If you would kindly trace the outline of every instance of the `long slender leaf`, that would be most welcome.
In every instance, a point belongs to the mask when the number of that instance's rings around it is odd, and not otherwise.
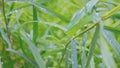
[[[8,48],[11,48],[11,44],[9,39],[5,33],[0,29],[1,34],[3,38],[6,42],[8,44]]]
[[[33,22],[33,40],[35,43],[38,36],[38,22]],[[37,21],[38,20],[36,7],[34,5],[33,7],[33,21]]]
[[[88,10],[89,13],[99,0],[92,0],[90,1],[86,4],[86,7],[83,7],[81,10],[74,13],[70,22],[70,23],[67,28],[69,29],[73,27],[75,25],[86,15],[85,8]]]
[[[71,42],[72,50],[72,68],[78,68],[77,56],[76,49],[76,44],[74,40]]]
[[[69,48],[68,48],[65,55],[65,68],[70,68],[70,64],[69,66],[70,62],[70,61],[68,57],[71,55],[71,52]]]
[[[85,50],[86,49],[82,50],[82,54],[81,59],[82,68],[85,68],[86,61],[87,57],[86,56]],[[82,45],[84,48],[87,40],[87,35],[86,32],[83,36],[82,42],[83,41]]]
[[[94,52],[95,47],[97,40],[97,39],[99,35],[99,24],[96,28],[95,32],[93,36],[93,38],[91,42],[91,45],[88,57],[88,59],[87,59],[85,68],[88,68],[92,57]]]
[[[91,58],[90,66],[91,68],[95,68],[95,64],[94,57]]]
[[[100,37],[100,41],[99,45],[101,50],[102,56],[102,58],[107,68],[117,68],[117,67],[111,53],[109,50],[108,46],[102,35]]]
[[[35,45],[26,34],[26,33],[22,31],[21,34],[23,35],[24,39],[24,41],[28,44],[29,48],[33,55],[39,67],[40,68],[46,68],[45,63],[41,57],[40,54],[35,46]]]
[[[107,41],[111,46],[115,52],[118,58],[120,59],[120,45],[117,41],[114,36],[110,31],[104,30],[104,36]]]
[[[110,52],[107,44],[106,41],[103,36],[104,35],[103,31],[104,33],[104,26],[103,22],[100,22],[100,39],[99,44],[102,55],[102,60],[103,58],[104,64],[105,64],[107,68],[117,68],[116,64],[112,56],[111,52]]]

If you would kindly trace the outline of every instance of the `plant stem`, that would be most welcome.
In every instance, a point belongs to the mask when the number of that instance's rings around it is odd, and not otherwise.
[[[4,0],[2,0],[2,8],[4,20],[6,28],[6,32],[9,32],[8,28],[8,24],[5,14],[5,9],[4,4]]]

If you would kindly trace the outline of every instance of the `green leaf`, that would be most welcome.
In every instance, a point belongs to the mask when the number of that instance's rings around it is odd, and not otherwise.
[[[69,66],[70,63],[70,60],[68,58],[71,54],[71,52],[69,48],[66,50],[65,59],[65,68],[70,68],[70,64]],[[63,50],[62,49],[62,51],[63,51]]]
[[[1,30],[3,29],[0,29],[1,34],[3,38],[6,42],[8,44],[8,48],[11,48],[11,44],[9,39],[6,34]]]
[[[86,6],[81,9],[81,10],[74,13],[70,22],[70,23],[67,28],[70,29],[71,28],[78,23],[79,23],[79,22],[86,14],[86,9],[89,13],[95,5],[99,0],[91,0],[85,5]]]
[[[27,55],[27,52],[25,52],[24,44],[22,39],[20,35],[20,33],[17,34],[18,36],[17,40],[19,41],[20,47],[23,53],[23,54]]]
[[[95,32],[93,36],[93,38],[91,42],[91,45],[89,53],[87,58],[88,58],[86,62],[86,64],[85,68],[88,68],[92,57],[94,52],[95,47],[97,40],[97,39],[99,35],[99,25],[97,25]]]
[[[72,68],[78,68],[78,63],[77,58],[76,45],[75,41],[74,40],[71,42],[72,50]]]
[[[91,68],[95,68],[95,64],[94,57],[91,58],[90,66]]]
[[[87,59],[85,49],[83,49],[82,52],[81,60],[82,66],[82,68],[85,68],[86,60]],[[87,33],[85,33],[84,35],[83,33],[82,43],[83,41],[82,45],[84,48],[87,41]]]
[[[38,36],[38,22],[33,22],[33,40],[35,43]],[[37,21],[38,20],[36,7],[33,6],[33,21]]]
[[[102,58],[107,68],[117,68],[116,65],[116,64],[109,49],[105,39],[104,39],[102,35],[101,34],[100,39],[99,45],[101,50],[102,56]]]
[[[107,41],[111,46],[115,52],[118,58],[120,59],[120,45],[117,41],[114,36],[110,31],[104,30],[104,36]]]
[[[33,55],[39,67],[40,68],[46,68],[46,67],[45,63],[41,57],[39,52],[35,46],[35,45],[26,34],[25,32],[21,31],[22,36],[23,34],[24,41],[28,44],[29,48]]]

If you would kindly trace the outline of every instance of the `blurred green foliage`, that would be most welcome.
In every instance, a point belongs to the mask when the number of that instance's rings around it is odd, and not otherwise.
[[[119,68],[120,66],[120,12],[120,0],[4,0],[0,0],[0,58],[1,56],[0,63],[0,68]],[[4,17],[3,13],[4,11],[5,15]],[[2,1],[4,1],[3,5]],[[8,26],[8,30],[7,32],[7,28]],[[4,9],[1,8],[3,7]],[[6,22],[5,20],[6,17]],[[5,24],[7,23],[8,25]]]

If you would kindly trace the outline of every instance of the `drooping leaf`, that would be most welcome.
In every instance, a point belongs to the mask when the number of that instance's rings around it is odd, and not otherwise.
[[[33,55],[37,64],[38,64],[39,68],[46,68],[45,62],[43,60],[40,55],[40,54],[35,45],[35,42],[34,44],[26,34],[25,32],[21,31],[22,36],[23,34],[24,41],[28,44],[29,48]]]
[[[85,7],[82,8],[82,9],[74,13],[70,22],[70,24],[68,25],[68,27],[67,27],[69,29],[72,28],[74,25],[76,25],[77,23],[79,23],[80,20],[83,18],[86,14],[85,10],[86,10],[89,12],[92,10],[92,9],[96,4],[99,0],[91,0],[85,5]],[[85,9],[86,8],[86,9]]]

